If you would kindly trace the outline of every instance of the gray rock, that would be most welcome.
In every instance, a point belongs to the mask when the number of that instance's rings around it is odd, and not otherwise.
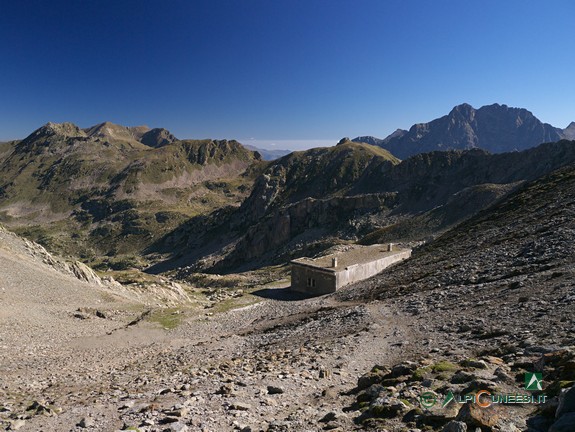
[[[467,432],[467,426],[464,422],[452,420],[444,426],[443,431],[444,432]]]
[[[90,417],[83,417],[78,424],[79,427],[84,428],[91,428],[95,426],[95,421]]]
[[[380,418],[393,418],[406,413],[409,409],[407,407],[403,402],[396,398],[384,397],[380,397],[373,402],[370,407],[370,412],[373,417]]]
[[[246,411],[252,410],[252,406],[249,404],[241,402],[235,402],[231,404],[230,407],[231,410]]]
[[[268,387],[267,385],[267,390],[268,394],[280,394],[284,393],[284,392],[283,388],[271,385],[269,385]]]
[[[10,425],[10,430],[18,430],[22,428],[25,425],[26,421],[22,419],[18,419],[13,421],[12,421]]]
[[[465,359],[460,364],[465,367],[468,367],[478,369],[487,369],[487,365],[485,361],[481,360]]]
[[[337,415],[336,413],[332,411],[324,415],[319,421],[320,422],[327,423],[337,419]]]
[[[417,364],[412,362],[407,361],[393,367],[390,375],[393,377],[397,377],[409,375],[414,372],[417,368]]]
[[[469,382],[475,379],[477,379],[477,375],[464,371],[460,370],[453,375],[450,382],[453,384],[460,384]]]
[[[185,424],[180,422],[177,422],[170,424],[168,428],[164,430],[170,432],[189,432],[190,428]]]

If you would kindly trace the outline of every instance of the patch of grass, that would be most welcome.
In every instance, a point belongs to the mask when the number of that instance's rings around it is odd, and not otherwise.
[[[220,313],[227,312],[231,310],[252,305],[263,301],[263,299],[254,296],[250,296],[250,300],[241,302],[234,298],[230,298],[216,304],[210,311],[214,313]]]
[[[441,361],[439,362],[434,364],[431,368],[434,372],[452,372],[458,369],[457,365],[448,361]]]
[[[419,368],[414,371],[411,378],[412,381],[422,381],[425,379],[425,375],[429,372],[429,368],[427,367],[422,367],[424,368]]]
[[[404,403],[407,407],[411,408],[414,405],[411,402],[406,399],[400,398],[399,400]]]
[[[148,321],[153,322],[158,324],[167,330],[172,330],[180,325],[184,316],[184,312],[182,310],[175,308],[168,308],[164,309],[159,309],[151,312],[147,319]]]

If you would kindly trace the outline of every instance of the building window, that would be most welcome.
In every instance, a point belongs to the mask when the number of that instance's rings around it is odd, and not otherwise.
[[[307,286],[310,287],[314,287],[316,286],[316,282],[314,278],[308,278],[307,281]]]

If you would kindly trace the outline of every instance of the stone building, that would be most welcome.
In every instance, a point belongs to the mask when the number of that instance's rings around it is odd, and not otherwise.
[[[325,256],[313,259],[309,258],[299,258],[291,261],[291,290],[313,295],[320,295],[334,292],[345,285],[366,279],[380,272],[390,265],[411,257],[411,249],[398,248],[391,244],[380,245],[358,247],[348,251]]]

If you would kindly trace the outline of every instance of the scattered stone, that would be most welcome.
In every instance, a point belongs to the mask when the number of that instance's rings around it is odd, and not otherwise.
[[[327,423],[333,421],[337,419],[337,414],[334,412],[330,412],[326,414],[318,421],[320,422]]]
[[[494,407],[482,408],[474,404],[468,403],[462,406],[456,417],[457,421],[465,422],[468,425],[483,428],[490,428],[496,425],[499,419],[499,416]]]
[[[185,407],[173,407],[172,409],[165,412],[168,416],[175,417],[184,417],[188,415],[189,411],[189,409]]]
[[[10,430],[18,430],[25,426],[26,422],[24,419],[17,419],[10,422]]]
[[[77,425],[82,428],[90,428],[95,427],[96,424],[94,420],[90,417],[85,417],[81,419]]]
[[[241,402],[235,402],[230,405],[230,409],[233,410],[244,411],[248,411],[253,409],[253,407],[249,404]]]
[[[475,374],[461,370],[455,373],[452,377],[450,381],[453,384],[460,384],[469,382],[478,378]]]
[[[395,398],[382,397],[377,399],[371,404],[370,408],[370,412],[372,417],[381,418],[394,418],[400,415],[404,414],[409,410],[407,406],[401,401]]]
[[[487,369],[488,367],[486,362],[482,360],[466,359],[460,362],[461,366],[477,369]]]
[[[280,394],[284,393],[284,392],[283,388],[271,385],[268,385],[267,388],[267,392],[272,395],[275,394]]]
[[[418,367],[416,363],[412,362],[404,362],[402,363],[397,365],[393,367],[390,373],[390,376],[394,378],[411,375],[417,368]]]
[[[467,432],[467,427],[466,423],[460,421],[452,420],[444,426],[443,431],[444,432]]]
[[[167,429],[164,429],[165,432],[189,432],[190,428],[185,424],[180,422],[174,422],[169,425]]]

